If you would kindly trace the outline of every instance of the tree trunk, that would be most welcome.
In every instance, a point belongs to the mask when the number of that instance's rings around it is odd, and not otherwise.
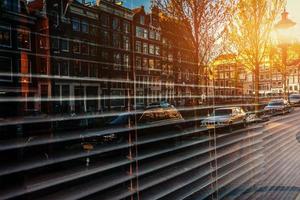
[[[254,84],[255,100],[255,112],[257,113],[259,110],[259,102],[260,104],[259,95],[259,64],[257,63],[255,67],[254,74]]]

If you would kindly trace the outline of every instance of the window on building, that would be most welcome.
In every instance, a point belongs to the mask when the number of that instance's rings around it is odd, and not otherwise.
[[[143,28],[141,27],[136,27],[136,37],[143,38]]]
[[[124,54],[123,59],[123,65],[126,67],[124,68],[129,68],[130,62],[129,55],[128,54]]]
[[[97,77],[98,73],[98,64],[94,63],[91,63],[90,65],[90,69],[89,76],[92,77]]]
[[[81,72],[81,62],[77,60],[75,60],[72,65],[73,69],[73,75],[76,76],[80,76]]]
[[[148,44],[147,43],[143,43],[143,52],[144,54],[148,54]]]
[[[101,15],[101,25],[107,27],[109,26],[109,16],[107,14],[103,13]]]
[[[72,21],[72,30],[75,31],[80,31],[80,21],[77,19],[73,18]]]
[[[89,46],[86,40],[85,42],[81,43],[81,50],[82,54],[87,55],[89,54]]]
[[[136,41],[136,43],[135,48],[136,52],[141,53],[142,51],[142,46],[140,45],[142,45],[141,41]]]
[[[60,75],[60,63],[55,59],[53,59],[52,67],[53,73],[53,75]]]
[[[144,25],[145,23],[145,16],[141,15],[140,18],[140,24]]]
[[[48,48],[47,39],[45,36],[39,36],[39,42],[38,40],[39,44],[39,48],[42,49],[47,49]]]
[[[121,64],[121,54],[117,52],[115,52],[114,55],[114,63],[117,64]]]
[[[143,31],[143,37],[144,39],[148,39],[148,31],[149,30],[145,29]]]
[[[87,21],[82,21],[81,24],[81,28],[82,32],[87,33],[89,32],[89,25]]]
[[[147,69],[148,67],[148,59],[147,58],[143,58],[143,68]]]
[[[81,71],[80,75],[84,77],[88,77],[89,65],[89,63],[87,62],[82,62],[81,65]]]
[[[110,40],[109,33],[106,31],[101,30],[100,35],[101,44],[108,45],[110,44]]]
[[[156,40],[160,40],[161,38],[161,34],[158,32],[156,32],[155,35]]]
[[[10,11],[18,12],[20,7],[19,2],[20,1],[5,0],[4,0],[3,4],[5,8],[6,9]]]
[[[130,44],[129,37],[125,36],[123,38],[123,47],[125,50],[129,50],[130,48]]]
[[[97,54],[97,46],[93,45],[91,45],[90,48],[90,53],[92,56],[96,56]]]
[[[136,29],[136,37],[147,39],[148,39],[148,30],[144,28],[140,27],[137,26]]]
[[[107,51],[103,50],[101,52],[101,60],[105,61],[104,62],[108,61],[109,57],[109,53]]]
[[[155,52],[154,45],[153,44],[149,44],[149,54],[152,54],[152,56]]]
[[[155,68],[157,69],[161,69],[161,61],[157,59],[155,62]]]
[[[97,30],[98,30],[96,26],[92,25],[88,26],[90,27],[90,34],[96,36],[98,32]]]
[[[123,22],[123,32],[128,34],[129,32],[130,34],[130,24],[127,22]]]
[[[154,69],[154,59],[149,59],[149,67],[150,69]]]
[[[29,49],[31,49],[31,45],[30,32],[28,30],[20,29],[17,32],[17,44],[19,49],[31,50]]]
[[[80,52],[80,43],[77,41],[73,41],[73,53],[75,53],[79,54]]]
[[[69,51],[69,41],[64,39],[62,39],[61,42],[61,50],[67,52]]]
[[[159,56],[160,54],[160,47],[159,46],[155,46],[155,55]]]
[[[120,30],[120,19],[116,17],[114,17],[112,21],[112,28],[115,30]]]
[[[121,58],[121,54],[117,52],[115,52],[113,56],[114,64],[115,64],[114,67],[115,70],[121,70],[121,62],[122,62]]]
[[[54,52],[60,51],[59,50],[59,39],[57,38],[52,37],[51,40],[51,47]]]
[[[120,48],[121,47],[120,34],[114,33],[113,36],[113,46],[117,48]]]
[[[10,25],[7,25],[7,26],[2,22],[0,23],[4,26],[0,26],[0,46],[4,46],[9,47],[11,46],[11,29]]]
[[[12,80],[12,62],[11,58],[4,57],[0,57],[0,73],[4,75],[0,75],[0,81],[9,82],[13,81]]]
[[[94,112],[98,111],[98,98],[97,100],[98,94],[98,87],[96,86],[89,86],[87,87],[86,88],[86,94],[88,98],[92,98],[92,100],[87,100],[86,103],[87,111],[90,112]]]
[[[63,60],[60,64],[60,75],[63,76],[68,76],[69,74],[69,61]]]
[[[142,65],[142,61],[141,57],[136,57],[136,68],[140,69]]]
[[[151,39],[155,39],[155,31],[154,30],[150,30],[149,33],[149,38]]]

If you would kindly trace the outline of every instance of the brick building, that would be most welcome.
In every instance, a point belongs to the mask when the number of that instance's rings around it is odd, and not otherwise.
[[[37,72],[37,64],[35,59],[36,51],[36,39],[35,28],[37,21],[37,17],[31,15],[25,0],[4,0],[3,4],[3,8],[6,12],[1,13],[0,22],[0,91],[0,98],[6,100],[0,104],[0,117],[6,117],[26,114],[27,111],[35,110],[37,106],[35,101],[29,100],[38,97],[39,90],[38,85],[38,80],[31,76]]]
[[[200,89],[197,83],[197,65],[194,61],[195,56],[195,52],[193,50],[192,43],[190,39],[188,34],[180,23],[173,20],[167,19],[169,18],[161,15],[162,31],[162,41],[163,45],[162,54],[163,64],[162,62],[164,79],[168,82],[169,89],[168,93],[171,94],[174,104],[182,106],[184,105],[195,104],[195,100],[200,99],[199,94]]]
[[[134,15],[133,14],[134,50],[134,59],[135,61],[134,66],[136,83],[136,87],[137,105],[146,105],[152,102],[160,100],[163,98],[162,96],[164,92],[162,89],[163,82],[162,79],[162,68],[161,61],[162,63],[161,52],[162,45],[161,34],[161,28],[159,18],[159,10],[153,7],[150,13],[146,13],[143,6],[139,8],[133,9]]]

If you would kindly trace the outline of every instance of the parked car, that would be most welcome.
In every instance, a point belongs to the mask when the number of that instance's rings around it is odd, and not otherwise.
[[[293,109],[290,104],[289,104],[287,100],[281,99],[277,99],[275,100],[271,100],[268,104],[264,109],[265,113],[268,114],[274,115],[275,114],[283,114],[290,113]]]
[[[300,94],[291,94],[289,97],[289,101],[292,106],[300,106]]]
[[[156,133],[163,132],[164,128],[170,124],[167,130],[177,129],[181,129],[181,125],[184,120],[179,111],[173,107],[166,108],[154,108],[148,109],[144,111],[134,112],[127,112],[120,114],[112,119],[108,122],[107,122],[105,127],[102,132],[109,132],[111,133],[99,135],[94,137],[82,138],[82,145],[89,144],[94,146],[98,144],[103,144],[120,143],[126,141],[128,130],[129,132],[130,127],[134,127],[139,131],[138,129],[143,127],[148,129],[140,131],[148,132],[151,131]],[[146,127],[149,126],[149,128]]]
[[[213,111],[212,115],[206,118],[202,121],[202,126],[209,128],[207,129],[216,128],[225,127],[229,128],[230,131],[232,131],[233,127],[237,125],[241,125],[246,128],[247,123],[246,119],[247,115],[245,111],[240,107],[228,107],[226,108],[218,108]]]

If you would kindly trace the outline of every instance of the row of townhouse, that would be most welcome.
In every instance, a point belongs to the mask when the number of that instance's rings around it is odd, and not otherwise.
[[[209,94],[212,95],[217,99],[226,100],[231,101],[233,97],[237,101],[247,97],[253,97],[254,91],[253,79],[253,74],[250,69],[241,64],[234,55],[221,55],[214,61],[213,66],[213,80],[210,81],[210,85],[214,85],[214,91]],[[274,96],[283,95],[284,91],[284,75],[282,70],[278,70],[278,68],[271,64],[267,62],[265,64],[261,65],[259,73],[259,90],[260,96],[265,97],[269,97]],[[289,61],[287,67],[285,74],[286,74],[286,93],[300,93],[300,60],[294,59]]]
[[[157,7],[153,6],[150,13],[146,12],[143,6],[132,10],[119,5],[113,0],[101,0],[92,3],[82,0],[35,0],[31,1],[21,0],[3,0],[4,10],[0,17],[0,95],[1,101],[0,108],[2,116],[15,116],[28,111],[47,113],[75,113],[98,112],[112,110],[123,110],[129,107],[141,107],[155,101],[166,100],[179,105],[186,105],[191,101],[192,97],[197,95],[197,76],[193,59],[194,52],[192,50],[189,39],[183,34],[176,34],[180,29],[180,25],[173,25],[167,20],[163,20]],[[169,31],[170,26],[174,29]]]

